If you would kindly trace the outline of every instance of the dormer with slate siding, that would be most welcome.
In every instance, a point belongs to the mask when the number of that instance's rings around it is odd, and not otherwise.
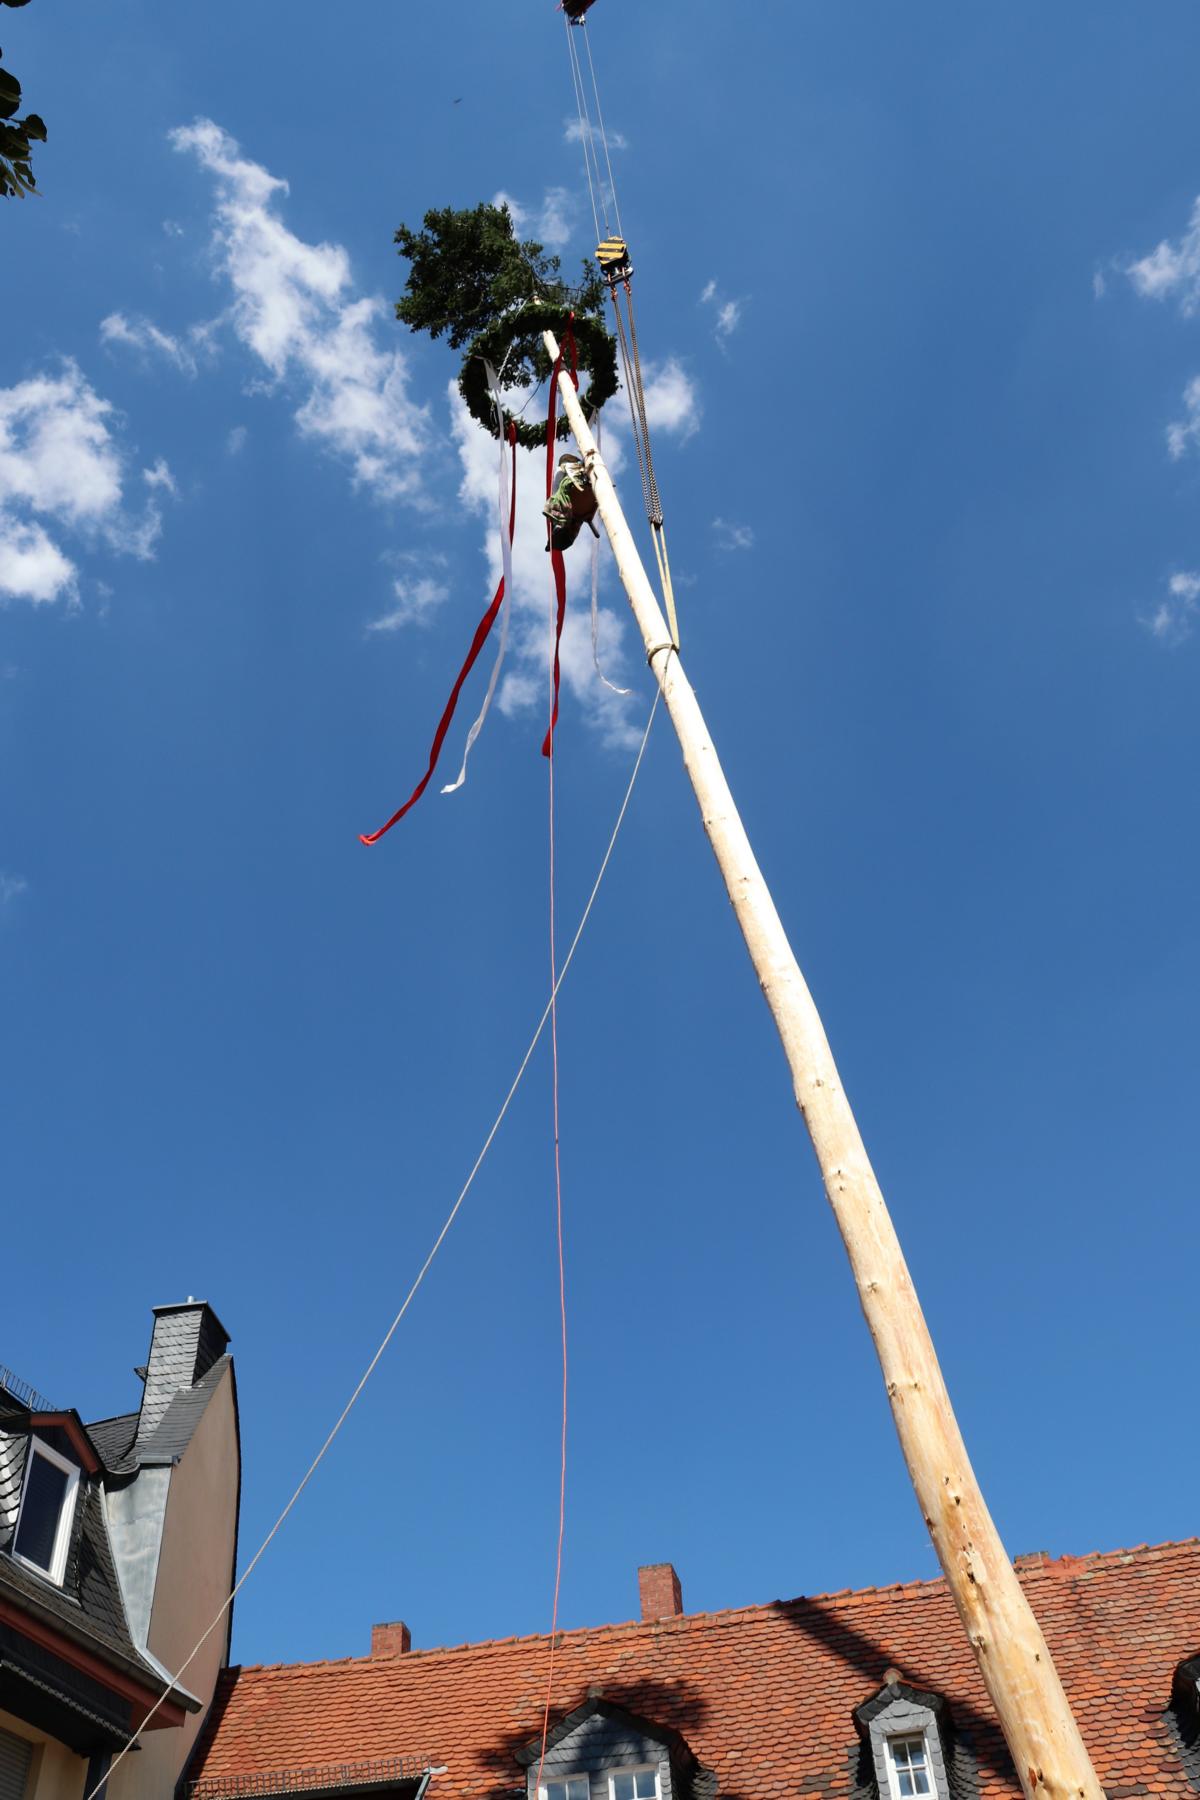
[[[192,1748],[228,1653],[228,1627],[191,1663],[185,1684],[171,1679],[229,1592],[233,1580],[240,1473],[236,1395],[227,1335],[205,1302],[157,1308],[141,1407],[85,1427],[76,1411],[58,1411],[0,1368],[0,1800],[77,1800],[102,1780],[112,1760],[166,1689],[167,1696],[134,1754],[121,1762],[108,1781],[107,1800],[160,1800],[171,1792]]]
[[[679,1733],[638,1717],[622,1707],[595,1696],[557,1723],[547,1737],[540,1796],[537,1791],[539,1766],[542,1761],[540,1735],[520,1753],[520,1760],[527,1764],[527,1800],[691,1800],[696,1761]]]

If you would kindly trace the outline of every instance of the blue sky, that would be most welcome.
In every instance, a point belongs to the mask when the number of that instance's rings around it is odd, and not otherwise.
[[[152,1304],[205,1294],[234,1335],[244,1431],[243,1547],[257,1546],[378,1341],[473,1160],[547,995],[546,592],[533,459],[524,467],[509,671],[459,794],[435,792],[373,852],[356,842],[406,796],[496,570],[494,454],[451,405],[452,355],[394,323],[396,224],[505,193],[572,264],[592,246],[562,23],[548,0],[455,9],[36,3],[5,18],[5,55],[51,132],[35,161],[45,198],[3,207],[7,306],[0,379],[0,938],[5,1283],[0,1360],[89,1417],[133,1406]],[[1077,1551],[1192,1534],[1198,1469],[1184,1402],[1194,1347],[1197,662],[1200,636],[1200,131],[1193,97],[1200,19],[1183,0],[1131,7],[646,6],[597,0],[590,26],[630,242],[688,669],[831,1038],[919,1286],[972,1455],[1009,1550]],[[935,1572],[781,1055],[713,868],[668,723],[659,719],[620,846],[561,1003],[562,1118],[572,1375],[564,1625],[629,1617],[638,1562],[675,1560],[690,1610]],[[235,1655],[267,1661],[364,1652],[372,1619],[405,1617],[419,1646],[547,1627],[557,1502],[557,1323],[549,1067],[542,1051],[428,1282],[329,1460],[237,1604]],[[597,684],[587,631],[588,553],[569,557],[570,623],[558,765],[560,919],[573,927],[612,824],[651,695],[611,573],[602,570],[604,664],[628,699]],[[632,520],[638,485],[616,407],[607,438]],[[447,748],[447,780],[487,679],[484,659]]]

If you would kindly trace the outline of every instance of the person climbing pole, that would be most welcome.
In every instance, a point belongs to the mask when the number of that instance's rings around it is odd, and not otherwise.
[[[557,476],[553,490],[542,509],[550,524],[546,549],[562,551],[574,544],[582,525],[586,523],[597,538],[601,535],[594,524],[597,502],[592,485],[581,458],[571,453],[565,453],[559,457]]]

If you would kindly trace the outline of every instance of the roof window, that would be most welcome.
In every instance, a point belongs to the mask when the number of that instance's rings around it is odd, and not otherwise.
[[[978,1792],[974,1754],[964,1733],[956,1730],[944,1697],[911,1687],[894,1668],[887,1670],[884,1685],[854,1711],[861,1742],[859,1777],[861,1787],[879,1800],[961,1800]]]
[[[560,1779],[553,1780],[543,1783],[539,1790],[540,1800],[589,1800],[589,1781],[587,1775],[575,1775]]]
[[[659,1800],[659,1786],[657,1768],[644,1768],[611,1773],[609,1780],[609,1800]]]
[[[40,1439],[31,1437],[29,1446],[21,1504],[12,1545],[13,1555],[59,1585],[63,1584],[80,1473],[79,1467]]]
[[[917,1735],[889,1736],[885,1741],[888,1778],[892,1800],[912,1800],[916,1797],[932,1795],[929,1753],[924,1733]]]

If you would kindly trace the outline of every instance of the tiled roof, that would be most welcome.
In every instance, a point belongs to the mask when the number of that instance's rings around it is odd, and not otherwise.
[[[946,1696],[957,1729],[968,1737],[978,1770],[980,1800],[1019,1800],[1020,1788],[947,1591],[941,1580],[560,1634],[555,1659],[552,1722],[597,1694],[682,1736],[725,1800],[841,1800],[854,1793],[855,1709],[879,1689],[890,1666],[915,1688]],[[540,1730],[548,1670],[549,1639],[538,1635],[388,1657],[229,1669],[223,1676],[191,1777],[245,1777],[304,1764],[317,1767],[421,1750],[449,1771],[435,1778],[429,1800],[508,1800],[525,1789],[517,1753]],[[1052,1650],[1109,1800],[1130,1796],[1193,1795],[1166,1713],[1175,1665],[1200,1649],[1200,1540],[1021,1565],[1020,1577]]]

